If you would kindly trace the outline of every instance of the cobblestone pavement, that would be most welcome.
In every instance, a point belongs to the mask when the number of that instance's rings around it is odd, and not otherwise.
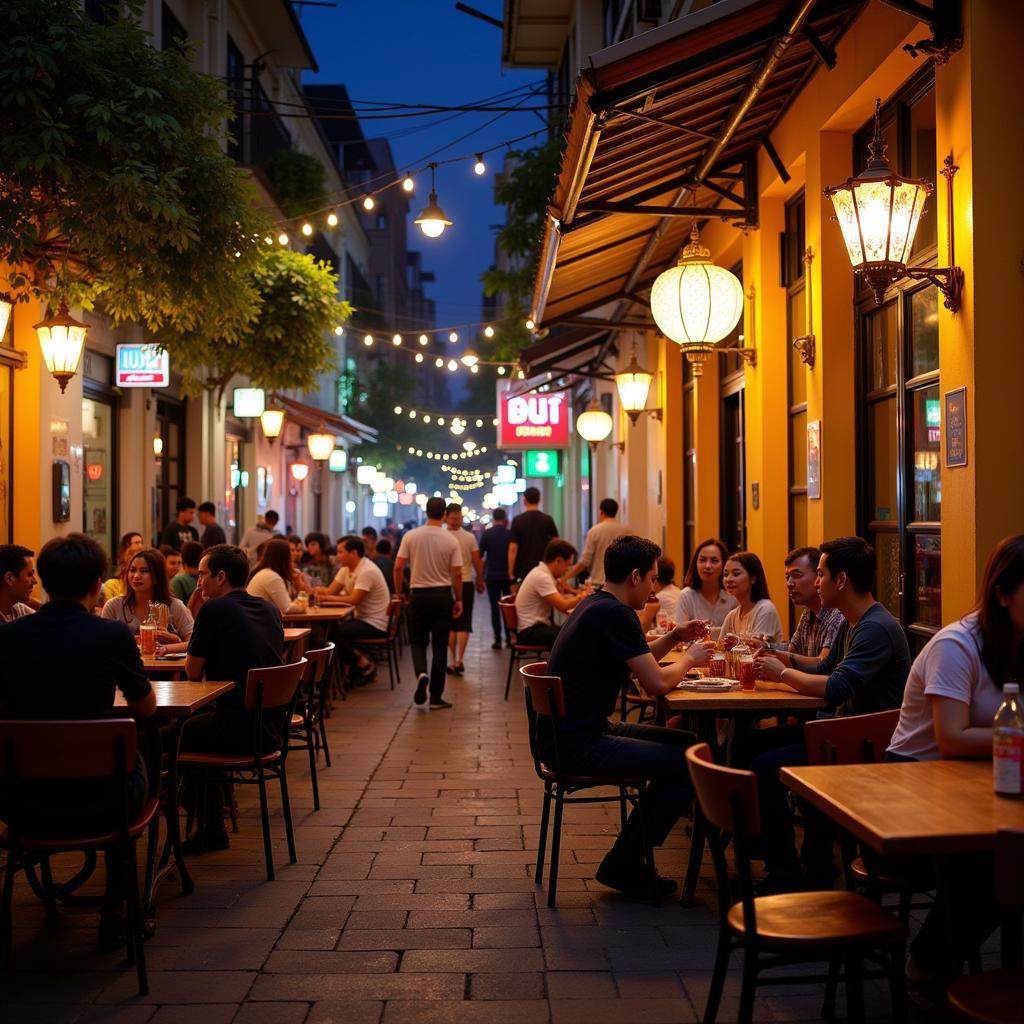
[[[140,1024],[441,1024],[452,1020],[464,1024],[582,1024],[695,1021],[702,1017],[717,931],[709,864],[702,879],[699,907],[685,910],[674,900],[659,908],[627,901],[597,884],[591,875],[616,833],[617,805],[567,808],[557,910],[547,910],[544,891],[533,884],[540,790],[529,755],[520,689],[515,683],[509,703],[502,700],[508,652],[492,652],[482,607],[462,678],[448,677],[451,711],[427,712],[411,705],[413,675],[406,655],[401,687],[390,693],[385,676],[336,706],[329,723],[333,768],[320,770],[321,811],[313,813],[306,763],[301,753],[289,760],[299,863],[288,865],[280,815],[273,818],[278,879],[265,882],[254,788],[241,790],[241,827],[229,850],[191,860],[197,891],[183,897],[169,880],[159,893],[157,933],[147,944],[151,992],[138,999],[135,975],[119,955],[95,953],[95,911],[62,909],[59,929],[45,929],[42,911],[20,876],[16,888],[14,972],[0,979],[0,1022]],[[814,985],[764,989],[756,1005],[755,1020],[817,1021],[822,991]],[[688,843],[681,826],[659,858],[662,872],[680,878]],[[868,983],[868,1012],[876,1021],[889,1018],[887,990],[881,981]],[[734,970],[718,1020],[735,1020],[739,985]],[[942,1018],[939,1009],[916,1001],[914,1020]]]

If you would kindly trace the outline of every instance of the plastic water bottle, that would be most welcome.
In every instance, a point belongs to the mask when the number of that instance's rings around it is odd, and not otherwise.
[[[1024,797],[1024,717],[1022,717],[1018,682],[1007,682],[1003,686],[1004,699],[994,718],[993,725],[993,758],[994,790],[997,795],[1016,798]]]

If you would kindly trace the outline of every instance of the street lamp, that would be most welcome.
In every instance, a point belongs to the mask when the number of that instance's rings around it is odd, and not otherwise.
[[[309,435],[307,439],[307,445],[310,456],[315,462],[322,463],[328,461],[336,443],[335,435],[325,432],[323,423],[321,423],[319,430]]]
[[[613,421],[611,416],[600,407],[595,396],[587,410],[582,413],[577,417],[576,426],[577,432],[590,444],[592,449],[596,449],[596,445],[607,438],[613,429]]]
[[[642,412],[647,412],[661,420],[663,411],[659,408],[647,410],[646,406],[653,375],[642,368],[638,362],[636,348],[634,344],[630,362],[625,368],[614,376],[622,408],[629,416],[634,426]]]
[[[68,381],[77,371],[89,325],[78,321],[70,316],[66,302],[62,300],[57,314],[50,314],[35,326],[43,356],[47,369],[60,385],[61,394],[65,392]]]
[[[283,429],[285,414],[284,410],[278,407],[267,407],[260,416],[261,426],[265,437],[271,445],[277,437],[279,437]]]
[[[650,297],[651,312],[662,333],[680,346],[693,367],[694,376],[702,374],[703,364],[713,352],[713,345],[731,333],[743,312],[743,291],[739,280],[729,271],[714,264],[709,249],[700,245],[697,227],[694,222],[690,242],[683,250],[677,265],[665,271],[655,280]]]
[[[437,202],[436,184],[435,179],[436,163],[429,164],[431,172],[431,190],[427,206],[413,222],[420,227],[424,235],[430,238],[436,238],[441,236],[447,227],[452,226],[453,222],[449,219]]]
[[[831,200],[854,271],[864,278],[879,305],[890,285],[904,277],[929,280],[943,292],[945,307],[955,313],[959,309],[964,277],[963,270],[953,264],[952,178],[958,169],[949,156],[945,159],[942,173],[947,179],[948,252],[949,266],[942,268],[907,267],[926,199],[934,190],[932,184],[922,179],[907,178],[893,172],[886,157],[887,146],[880,129],[880,100],[876,100],[874,136],[869,144],[868,165],[859,175],[838,186],[826,188],[823,193]]]

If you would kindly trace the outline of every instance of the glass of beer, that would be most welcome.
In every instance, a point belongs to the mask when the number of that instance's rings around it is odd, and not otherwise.
[[[751,691],[755,690],[755,665],[753,652],[745,646],[734,650],[738,679],[742,690]]]

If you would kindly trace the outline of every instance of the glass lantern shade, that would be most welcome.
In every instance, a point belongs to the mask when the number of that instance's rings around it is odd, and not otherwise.
[[[374,466],[367,464],[360,464],[357,468],[356,473],[357,483],[363,485],[369,485],[373,480],[377,471]]]
[[[268,441],[272,443],[281,434],[283,427],[285,414],[283,409],[270,407],[264,410],[260,416],[260,420],[263,432]]]
[[[49,315],[35,327],[43,356],[47,369],[58,382],[63,394],[69,380],[77,372],[83,349],[88,326],[70,316],[66,302],[62,301],[58,313]]]
[[[307,478],[310,468],[308,464],[303,462],[296,462],[291,464],[290,471],[292,478],[297,482],[302,482]]]
[[[611,416],[606,412],[594,400],[589,408],[578,416],[576,422],[576,428],[579,435],[591,445],[595,445],[608,437],[613,428],[613,421]]]
[[[744,300],[742,286],[734,274],[712,263],[709,250],[699,244],[696,225],[694,225],[690,242],[684,249],[678,265],[663,272],[654,282],[650,299],[652,315],[663,335],[681,346],[709,346],[729,336],[743,312]]]
[[[326,432],[322,430],[310,434],[307,438],[307,445],[310,456],[315,462],[324,462],[328,461],[335,447],[336,439],[334,435]]]
[[[640,414],[645,410],[653,376],[639,365],[634,349],[630,362],[624,370],[614,375],[621,405],[630,417],[631,421],[635,424]]]

